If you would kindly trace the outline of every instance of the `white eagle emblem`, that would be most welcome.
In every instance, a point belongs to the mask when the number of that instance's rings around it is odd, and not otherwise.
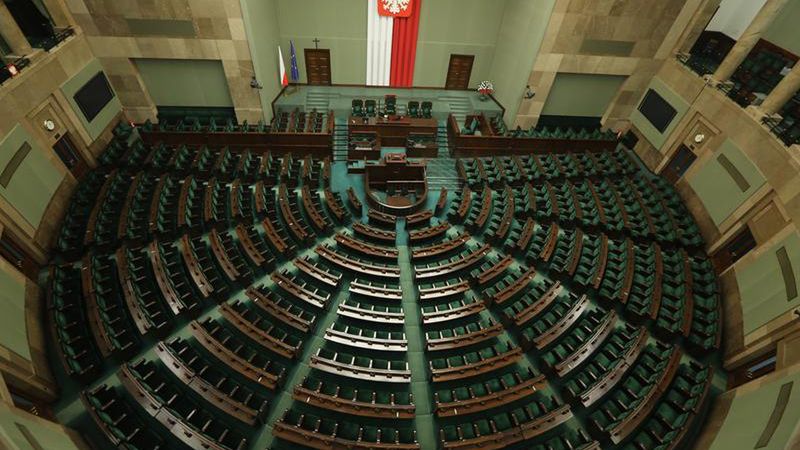
[[[381,0],[383,4],[384,9],[392,14],[396,15],[407,10],[410,2],[410,0]]]

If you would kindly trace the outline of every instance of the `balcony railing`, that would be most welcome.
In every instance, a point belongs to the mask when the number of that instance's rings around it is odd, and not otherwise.
[[[687,53],[676,55],[676,58],[684,65],[692,71],[702,77],[709,74],[713,74],[720,65],[721,64],[717,61],[706,56]]]
[[[44,38],[37,39],[35,42],[31,40],[31,45],[35,48],[40,48],[49,51],[74,34],[74,30],[70,27],[60,29],[54,29],[53,34]]]

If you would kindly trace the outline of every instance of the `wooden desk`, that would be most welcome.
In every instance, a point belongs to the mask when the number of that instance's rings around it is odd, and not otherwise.
[[[401,116],[392,116],[387,119],[380,117],[372,117],[368,118],[356,117],[351,116],[348,120],[349,129],[351,133],[376,132],[381,138],[381,145],[391,147],[405,147],[409,135],[413,133],[431,133],[436,134],[438,129],[438,124],[435,119],[417,118],[413,118]]]

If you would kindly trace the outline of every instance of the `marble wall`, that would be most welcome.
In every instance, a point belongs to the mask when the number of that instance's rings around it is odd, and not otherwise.
[[[658,72],[657,79],[668,86],[690,105],[669,134],[660,142],[652,142],[634,123],[633,130],[640,138],[635,151],[654,172],[661,172],[681,145],[688,146],[697,158],[675,185],[696,220],[705,239],[708,253],[714,254],[746,227],[753,235],[757,246],[720,275],[720,283],[724,298],[724,363],[730,369],[771,350],[788,335],[800,330],[800,326],[794,313],[798,302],[787,297],[783,287],[784,280],[776,261],[776,249],[782,246],[793,252],[794,246],[784,245],[791,236],[797,236],[800,217],[800,147],[787,148],[760,123],[756,111],[743,109],[676,60],[667,60]],[[725,172],[718,170],[718,155],[729,155],[728,161],[736,167],[749,186],[739,193],[720,190],[701,180],[710,173],[723,177]],[[758,306],[760,314],[753,314],[752,307],[761,301],[762,293],[753,294],[753,279],[758,283],[779,284],[770,304]],[[697,134],[704,134],[705,140],[699,144],[691,142]],[[731,181],[729,189],[739,188]],[[797,255],[792,254],[788,256],[792,261]]]
[[[560,73],[610,75],[627,77],[603,117],[605,125],[612,128],[622,127],[652,78],[666,59],[672,57],[672,51],[698,9],[709,0],[678,0],[672,1],[646,0],[596,1],[590,0],[557,0],[541,47],[527,82],[537,95],[531,100],[522,100],[516,118],[508,118],[512,125],[526,127],[536,124],[547,102],[556,77]]]
[[[159,59],[218,60],[222,63],[237,117],[241,121],[256,122],[263,118],[261,102],[257,91],[249,86],[255,72],[239,0],[132,0],[128,1],[110,0],[67,0],[67,5],[76,22],[86,36],[92,51],[102,64],[129,117],[134,121],[155,120],[155,106],[132,59],[138,58]]]

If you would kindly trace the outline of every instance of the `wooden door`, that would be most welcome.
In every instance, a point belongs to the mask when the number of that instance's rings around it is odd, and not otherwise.
[[[330,49],[305,49],[305,56],[307,75],[307,83],[310,85],[331,85],[331,70]]]
[[[474,60],[474,55],[465,55],[451,54],[446,82],[445,89],[468,89]]]
[[[669,181],[674,184],[679,180],[697,158],[695,154],[685,145],[681,144],[667,165],[662,171],[661,175],[665,177]]]
[[[0,235],[0,256],[10,263],[22,273],[30,279],[36,281],[40,268],[34,259],[23,247],[17,238],[10,233],[6,228]]]
[[[80,152],[78,151],[70,137],[69,133],[65,133],[53,146],[53,150],[73,175],[77,179],[81,179],[90,169],[88,164],[83,158]]]
[[[747,225],[719,250],[711,256],[711,260],[717,273],[720,274],[735,263],[751,250],[756,247],[756,241]]]

